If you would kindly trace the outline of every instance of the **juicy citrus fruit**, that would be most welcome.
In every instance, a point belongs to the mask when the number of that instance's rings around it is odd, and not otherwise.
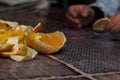
[[[97,32],[103,32],[104,28],[106,25],[110,20],[110,18],[101,18],[96,21],[95,22],[93,25],[93,30]]]
[[[28,33],[30,34],[26,37],[26,41],[27,45],[33,48],[42,53],[47,54],[51,54],[56,52],[62,48],[66,40],[64,33],[57,31],[53,33],[46,33],[48,34],[42,33],[35,33],[37,34],[33,33]]]
[[[22,61],[31,60],[35,57],[38,52],[36,51],[38,51],[45,54],[52,54],[58,51],[63,47],[65,42],[66,42],[66,38],[63,32],[58,31],[51,33],[46,33],[38,32],[42,29],[42,25],[43,24],[39,23],[33,28],[33,27],[29,25],[23,25],[25,24],[18,25],[20,24],[16,22],[0,20],[0,57],[10,57],[12,59],[16,61]]]
[[[42,25],[43,24],[39,23],[33,28],[33,30],[35,33],[40,31],[42,29]]]

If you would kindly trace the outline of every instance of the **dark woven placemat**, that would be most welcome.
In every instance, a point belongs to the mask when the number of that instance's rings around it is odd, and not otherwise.
[[[57,61],[52,60],[49,58],[45,56],[41,55],[37,55],[35,59],[31,61],[24,62],[20,62],[18,63],[13,61],[9,59],[0,58],[0,80],[7,80],[11,79],[9,80],[25,79],[33,79],[37,77],[40,78],[44,77],[59,76],[77,75],[79,74],[77,73],[71,69],[62,64],[57,62]]]
[[[94,76],[96,79],[101,80],[120,80],[120,72],[119,74],[115,74],[107,75],[108,74],[104,75],[100,75]]]
[[[48,79],[51,80],[92,80],[87,78],[81,77],[83,78],[69,78],[57,79]]]
[[[71,64],[77,68],[84,71],[84,72],[91,73],[100,73],[111,72],[120,71],[120,57],[119,59],[120,53],[120,45],[114,42],[102,40],[98,40],[90,39],[86,40],[82,39],[84,40],[76,39],[68,39],[65,45],[62,50],[58,52],[58,53],[53,56],[55,56],[60,59],[64,60],[66,62]]]
[[[92,38],[96,39],[100,39],[109,40],[116,41],[120,41],[120,33],[112,34],[108,33],[104,33],[102,34],[94,35],[94,37]]]

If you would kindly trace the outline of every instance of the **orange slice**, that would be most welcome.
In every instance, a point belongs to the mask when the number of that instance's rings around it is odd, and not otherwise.
[[[103,32],[104,30],[104,28],[106,25],[110,20],[110,18],[101,18],[96,21],[95,22],[93,25],[93,30],[97,32]]]
[[[27,45],[33,48],[42,53],[47,54],[51,54],[56,52],[60,50],[63,46],[66,41],[66,40],[65,36],[63,32],[55,31],[57,32],[52,33],[48,33],[46,34],[42,33],[34,34],[36,33],[31,33],[26,37],[26,41]]]

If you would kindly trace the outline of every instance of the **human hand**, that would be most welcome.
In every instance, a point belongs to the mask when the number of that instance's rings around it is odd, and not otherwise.
[[[78,28],[82,28],[80,27],[85,26],[91,23],[94,19],[94,15],[95,17],[94,12],[92,9],[93,8],[91,8],[87,5],[73,5],[68,8],[68,13],[67,11],[66,16],[68,20],[70,23],[69,24],[74,27]]]
[[[116,32],[120,32],[120,12],[118,13],[112,17],[108,24],[104,27],[104,30],[113,34],[118,33]]]

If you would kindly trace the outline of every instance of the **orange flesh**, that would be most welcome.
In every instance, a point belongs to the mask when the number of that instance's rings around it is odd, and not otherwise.
[[[44,43],[49,45],[56,49],[59,48],[60,45],[62,45],[62,41],[61,41],[57,38],[54,36],[42,35],[42,38],[40,40]]]

